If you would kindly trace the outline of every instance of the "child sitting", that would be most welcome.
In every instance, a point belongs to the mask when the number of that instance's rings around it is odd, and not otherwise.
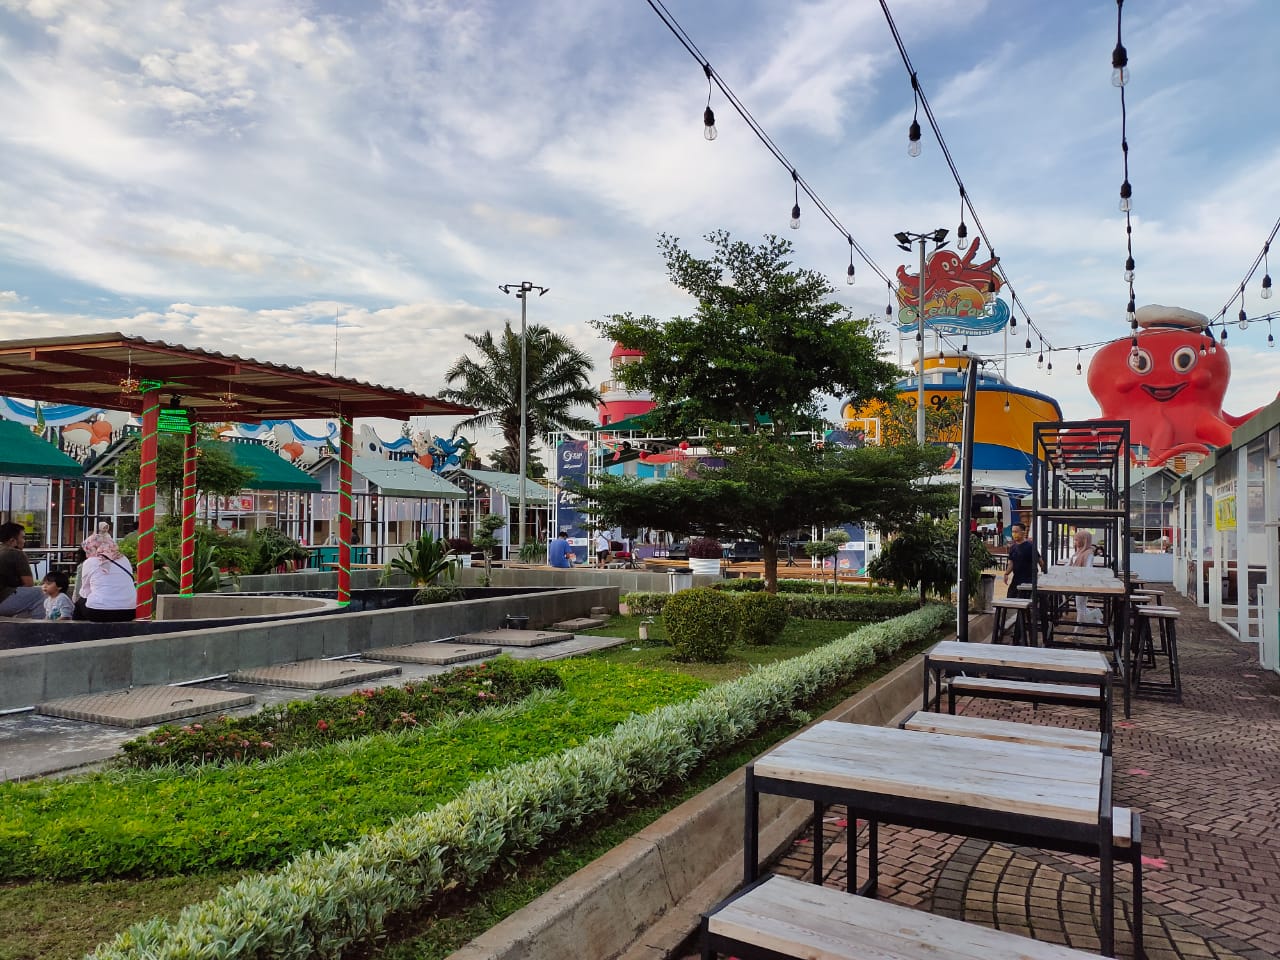
[[[64,571],[54,571],[47,574],[42,581],[42,589],[45,595],[44,606],[44,620],[74,620],[74,607],[71,599],[67,592],[69,588],[69,577]]]

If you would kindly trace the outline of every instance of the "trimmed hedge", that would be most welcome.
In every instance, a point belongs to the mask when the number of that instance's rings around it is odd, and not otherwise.
[[[558,754],[518,764],[468,786],[457,798],[429,811],[404,818],[341,849],[313,851],[298,857],[276,873],[247,877],[210,900],[189,906],[173,921],[154,919],[134,926],[90,954],[94,960],[177,960],[181,958],[338,958],[352,946],[370,942],[381,933],[390,914],[423,907],[446,888],[474,886],[498,861],[511,861],[539,846],[546,838],[635,795],[651,793],[688,772],[710,754],[750,737],[760,726],[809,703],[818,692],[839,685],[906,644],[926,640],[954,618],[951,606],[929,606],[891,622],[870,625],[804,656],[769,665],[745,677],[709,689],[692,701],[632,716],[610,733]]]
[[[666,603],[662,614],[670,644],[674,648],[676,659],[695,662],[723,662],[738,632],[739,599],[705,588],[684,590],[675,595]]]
[[[737,638],[739,643],[750,645],[769,645],[779,638],[789,618],[787,599],[783,597],[761,592],[743,594],[736,598],[737,616]]]
[[[919,598],[913,594],[896,591],[880,591],[860,590],[858,594],[785,593],[781,591],[776,595],[787,600],[789,616],[799,619],[869,622],[900,616],[919,608]],[[630,593],[621,598],[629,607],[633,614],[648,616],[661,614],[670,599],[681,594],[657,593]],[[755,591],[744,589],[739,593],[752,596]]]
[[[838,584],[834,592],[830,580],[796,579],[780,579],[778,581],[778,592],[790,594],[808,594],[835,593],[843,595],[888,595],[895,596],[904,592],[895,587],[873,584]],[[762,592],[766,586],[763,578],[737,578],[714,582],[710,588],[729,592]]]

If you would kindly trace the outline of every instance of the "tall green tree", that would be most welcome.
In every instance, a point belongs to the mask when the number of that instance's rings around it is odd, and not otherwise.
[[[654,416],[677,436],[708,422],[755,423],[758,414],[768,418],[779,435],[812,428],[821,420],[821,394],[865,399],[884,395],[885,388],[901,375],[896,366],[880,357],[881,339],[868,319],[859,319],[832,298],[835,291],[823,273],[793,266],[791,242],[769,235],[758,245],[734,240],[723,230],[706,235],[713,254],[701,259],[683,248],[677,238],[663,234],[658,243],[670,281],[697,301],[693,314],[665,319],[623,313],[592,322],[604,335],[644,354],[640,361],[623,366],[618,375],[628,387],[651,390],[658,408]]]
[[[646,526],[716,537],[747,536],[760,543],[767,591],[776,592],[779,547],[785,535],[794,529],[849,522],[871,523],[895,529],[907,524],[922,512],[945,510],[952,497],[952,489],[915,483],[935,469],[945,451],[915,446],[819,449],[804,439],[791,440],[764,433],[715,440],[723,447],[723,466],[700,466],[688,474],[653,483],[612,475],[599,476],[597,486],[579,492],[594,499],[591,510],[602,526]]]
[[[252,469],[240,466],[234,459],[224,443],[214,441],[211,437],[200,441],[196,472],[198,492],[207,496],[235,496],[256,478]],[[184,449],[182,437],[172,434],[161,434],[158,439],[156,492],[167,504],[167,512],[172,516],[178,514],[178,499],[182,491]],[[137,490],[140,479],[140,442],[135,442],[116,460],[115,475],[117,483],[126,488]]]
[[[594,323],[603,334],[645,355],[618,372],[627,386],[651,390],[659,407],[653,416],[677,436],[717,423],[724,465],[697,467],[688,475],[648,484],[607,476],[584,494],[595,501],[594,511],[605,526],[646,526],[718,536],[749,536],[760,542],[768,590],[776,590],[778,549],[784,534],[797,528],[853,522],[901,524],[936,502],[938,493],[913,481],[934,471],[945,452],[920,448],[818,449],[804,433],[821,425],[822,395],[838,395],[857,402],[885,398],[887,389],[902,373],[881,356],[881,338],[868,319],[859,319],[833,299],[834,289],[822,273],[794,266],[790,242],[771,235],[758,245],[735,241],[723,231],[707,235],[711,257],[695,256],[666,234],[658,242],[670,281],[695,299],[694,313],[665,320],[621,313]]]
[[[506,445],[498,454],[506,464],[519,463],[521,342],[519,335],[508,322],[497,339],[490,330],[480,335],[467,334],[467,340],[476,348],[477,356],[462,355],[445,373],[447,388],[440,392],[443,398],[477,408],[478,413],[456,424],[454,435],[469,428],[498,427]],[[539,324],[526,327],[527,437],[530,446],[537,438],[548,439],[553,432],[590,430],[595,422],[574,412],[576,408],[595,405],[600,397],[591,386],[591,359],[565,337]]]

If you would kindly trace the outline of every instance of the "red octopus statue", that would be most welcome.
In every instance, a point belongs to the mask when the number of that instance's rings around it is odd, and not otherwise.
[[[1136,349],[1129,338],[1108,343],[1092,359],[1087,374],[1088,387],[1102,409],[1102,419],[1130,419],[1130,443],[1148,448],[1147,465],[1158,466],[1178,455],[1192,452],[1209,453],[1213,447],[1229,444],[1233,430],[1259,411],[1236,417],[1221,410],[1230,375],[1230,362],[1225,348],[1203,334],[1209,322],[1203,314],[1174,307],[1147,305],[1137,311],[1139,327]]]

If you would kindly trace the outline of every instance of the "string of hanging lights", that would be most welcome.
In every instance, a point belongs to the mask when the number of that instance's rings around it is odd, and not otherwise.
[[[1240,283],[1223,306],[1211,320],[1209,326],[1210,336],[1214,324],[1221,324],[1221,338],[1225,343],[1228,333],[1226,315],[1230,308],[1239,300],[1238,325],[1241,330],[1247,330],[1251,322],[1246,312],[1245,295],[1249,284],[1261,265],[1263,273],[1259,294],[1262,300],[1271,300],[1273,287],[1269,269],[1269,248],[1280,229],[1280,219],[1278,217],[1261,249]],[[1271,326],[1272,319],[1279,314],[1275,311],[1253,318],[1254,323],[1266,320],[1268,327],[1267,343],[1269,347],[1274,347],[1274,339]]]
[[[1125,314],[1130,326],[1132,351],[1136,356],[1138,349],[1138,328],[1136,296],[1134,284],[1136,265],[1133,253],[1132,200],[1133,195],[1129,167],[1129,145],[1127,137],[1127,115],[1126,88],[1130,78],[1127,51],[1122,41],[1123,0],[1116,0],[1116,45],[1112,53],[1111,83],[1119,89],[1121,122],[1121,142],[1123,178],[1119,193],[1119,209],[1125,216],[1126,257],[1123,276],[1128,288],[1128,297]]]
[[[1032,321],[1030,312],[1017,293],[998,257],[961,177],[957,165],[942,133],[889,8],[886,0],[880,0],[880,6],[901,58],[911,80],[914,106],[913,119],[909,129],[908,154],[913,157],[921,155],[919,114],[923,113],[941,150],[943,157],[960,192],[961,210],[961,223],[957,230],[957,239],[962,242],[969,237],[970,232],[964,216],[967,211],[975,232],[986,245],[994,264],[992,270],[999,273],[1012,305],[1010,327],[1016,329],[1017,321],[1015,310],[1020,310],[1028,329],[1027,350],[1031,348],[1030,337],[1032,333],[1044,339],[1044,331]],[[990,294],[994,297],[994,283],[990,283]]]
[[[793,202],[789,224],[792,229],[799,229],[801,219],[800,196],[802,192],[819,212],[841,235],[849,244],[851,255],[849,267],[845,274],[847,283],[853,284],[857,275],[853,260],[854,253],[888,286],[892,294],[893,281],[858,242],[787,157],[784,152],[754,117],[704,55],[693,40],[660,0],[647,0],[649,6],[690,55],[701,65],[708,82],[708,99],[703,114],[704,138],[710,141],[718,137],[714,111],[711,105],[714,90],[718,89],[728,103],[775,158],[789,173],[793,181]],[[892,296],[886,313],[892,315]]]

